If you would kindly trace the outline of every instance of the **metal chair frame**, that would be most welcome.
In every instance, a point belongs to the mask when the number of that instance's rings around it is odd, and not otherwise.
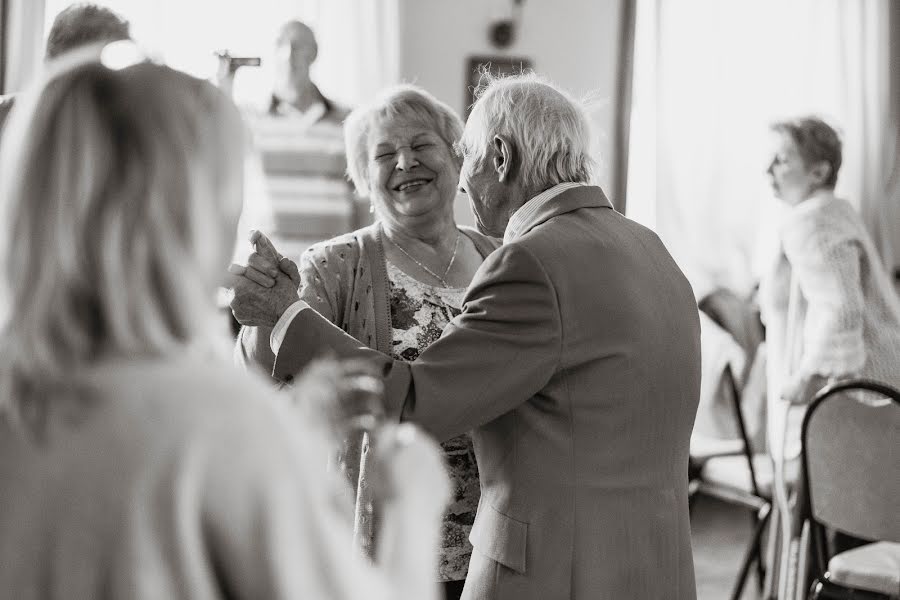
[[[816,517],[813,511],[807,450],[807,439],[808,427],[811,417],[824,402],[833,399],[837,393],[848,391],[868,391],[877,393],[892,401],[900,409],[900,391],[882,383],[873,380],[856,378],[836,382],[821,389],[815,396],[804,416],[801,432],[802,483],[806,492],[803,496],[803,516],[810,524],[810,551],[812,555],[815,576],[809,591],[809,599],[814,600],[893,600],[898,596],[889,596],[869,591],[846,587],[826,579],[829,558],[825,539],[826,527]]]
[[[741,395],[732,371],[730,365],[726,365],[724,376],[730,388],[732,405],[742,443],[742,454],[746,461],[749,470],[751,493],[738,489],[703,480],[699,474],[690,482],[689,489],[690,505],[696,494],[701,493],[751,510],[753,518],[753,532],[750,543],[742,560],[737,579],[730,596],[731,600],[740,600],[752,564],[756,563],[758,580],[761,589],[765,576],[765,566],[762,556],[762,535],[768,522],[772,508],[771,499],[761,493],[753,460],[754,453],[746,429],[741,404]]]

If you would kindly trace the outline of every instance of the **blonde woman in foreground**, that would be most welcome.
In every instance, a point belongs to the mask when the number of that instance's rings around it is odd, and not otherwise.
[[[118,70],[105,67],[97,47],[52,64],[41,85],[17,104],[0,156],[0,229],[0,598],[200,598],[436,598],[434,553],[447,485],[436,446],[410,428],[387,431],[382,457],[387,505],[378,565],[371,565],[346,549],[349,530],[323,468],[327,439],[325,427],[305,424],[283,398],[271,397],[266,385],[230,367],[216,307],[215,292],[231,254],[241,203],[245,132],[235,107],[211,85],[165,67],[143,62]],[[312,390],[339,391],[346,383],[335,366],[311,385],[294,388],[298,400],[315,402]]]

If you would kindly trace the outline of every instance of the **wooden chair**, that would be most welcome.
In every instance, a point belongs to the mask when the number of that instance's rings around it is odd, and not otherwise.
[[[900,391],[878,382],[853,378],[830,385],[817,394],[805,415],[802,427],[802,460],[805,491],[804,516],[809,524],[812,572],[815,578],[809,593],[810,599],[900,599],[900,453]],[[835,554],[830,553],[826,538],[826,529],[876,542]]]

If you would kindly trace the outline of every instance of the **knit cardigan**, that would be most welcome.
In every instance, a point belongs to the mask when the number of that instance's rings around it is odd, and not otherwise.
[[[772,269],[760,284],[760,307],[767,329],[769,397],[769,430],[773,453],[780,458],[785,418],[788,418],[785,456],[795,456],[799,451],[799,430],[804,411],[796,410],[786,417],[786,406],[778,400],[785,382],[790,379],[815,374],[839,378],[853,375],[876,379],[896,387],[900,386],[900,302],[859,215],[847,201],[835,197],[831,192],[823,191],[786,211],[779,227],[780,248]]]
[[[299,266],[301,277],[299,297],[326,318],[362,343],[387,355],[391,354],[393,342],[390,309],[390,288],[383,245],[384,232],[380,222],[313,245],[301,256]],[[339,460],[340,466],[355,493],[350,500],[355,504],[354,539],[370,557],[373,549],[374,515],[370,487],[369,435],[364,432],[347,441]],[[235,360],[247,368],[262,368],[271,375],[275,357],[269,345],[270,328],[243,327],[235,351]],[[460,232],[471,240],[482,257],[486,257],[500,245],[500,240],[486,236],[469,227],[459,227]]]

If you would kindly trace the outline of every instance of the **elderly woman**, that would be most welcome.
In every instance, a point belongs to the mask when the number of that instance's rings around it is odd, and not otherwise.
[[[377,219],[373,225],[311,247],[300,259],[300,298],[352,336],[372,348],[409,362],[437,338],[452,318],[460,313],[463,296],[476,270],[499,242],[455,223],[453,212],[461,162],[451,148],[462,132],[462,122],[450,108],[420,88],[408,85],[390,88],[370,104],[355,109],[344,123],[349,174],[359,194],[370,199]],[[454,487],[454,502],[445,518],[440,577],[451,596],[461,590],[471,550],[467,537],[477,508],[479,484],[470,436],[464,435],[442,444]],[[371,502],[364,447],[360,472],[354,451],[346,457],[348,475],[354,485],[358,478],[357,532],[364,547],[370,552],[372,536]],[[237,351],[242,361],[262,363],[270,371],[273,360],[269,328],[244,328]],[[273,286],[274,280],[261,274],[277,275],[277,267],[269,264],[248,271],[263,285]],[[233,305],[239,322],[251,317],[241,305]],[[282,313],[277,309],[262,321],[271,326]],[[286,305],[298,298],[289,293]]]
[[[428,548],[436,542],[443,482],[437,446],[407,431],[384,444],[386,484],[394,501],[387,512],[383,572],[346,550],[340,535],[350,524],[340,516],[319,458],[325,455],[322,431],[308,427],[260,381],[234,370],[220,350],[228,347],[214,297],[231,250],[241,203],[245,132],[236,108],[209,84],[162,66],[142,62],[116,71],[97,61],[99,47],[56,62],[40,87],[17,103],[1,155],[0,226],[0,341],[0,590],[9,598],[405,598],[436,597]]]
[[[760,308],[767,327],[769,398],[796,404],[807,403],[828,380],[850,376],[870,377],[897,387],[900,383],[900,303],[859,214],[845,200],[835,197],[834,190],[842,160],[842,144],[836,132],[828,124],[813,116],[773,124],[775,150],[768,172],[775,195],[786,207],[778,227],[779,249],[772,268],[760,285]],[[799,451],[799,429],[802,411],[793,411],[783,451],[788,458],[796,457]],[[778,441],[784,438],[784,405],[773,411],[775,428],[770,431],[775,457],[782,456]]]
[[[781,521],[781,593],[785,593],[791,576],[789,563],[791,540],[798,536],[801,523],[789,501],[792,486],[799,471],[800,433],[805,406],[828,380],[856,376],[879,380],[896,387],[900,384],[900,302],[859,214],[846,200],[835,197],[834,190],[842,160],[842,143],[834,129],[817,117],[806,117],[776,123],[772,125],[774,150],[768,170],[774,194],[785,206],[777,232],[778,245],[771,268],[760,283],[759,300],[761,315],[766,326],[769,448],[775,463],[774,497]],[[855,541],[835,538],[840,546],[856,545]]]

